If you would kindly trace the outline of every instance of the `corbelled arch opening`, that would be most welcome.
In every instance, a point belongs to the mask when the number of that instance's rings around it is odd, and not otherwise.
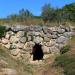
[[[38,60],[42,60],[44,55],[42,48],[42,45],[34,43],[36,44],[34,45],[32,51],[33,57],[33,61]]]

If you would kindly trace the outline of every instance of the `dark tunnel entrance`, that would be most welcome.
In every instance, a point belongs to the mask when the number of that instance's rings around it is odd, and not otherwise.
[[[35,44],[32,51],[33,57],[33,61],[38,60],[42,60],[44,55],[42,48],[43,47],[39,44]]]

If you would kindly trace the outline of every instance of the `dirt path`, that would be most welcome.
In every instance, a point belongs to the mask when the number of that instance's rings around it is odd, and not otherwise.
[[[47,58],[45,62],[45,63],[47,63],[42,66],[38,65],[38,66],[34,71],[33,75],[60,75],[57,69],[52,66],[53,63],[55,58],[54,56]]]

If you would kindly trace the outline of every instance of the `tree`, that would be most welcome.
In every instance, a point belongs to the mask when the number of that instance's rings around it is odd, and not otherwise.
[[[65,5],[62,9],[64,12],[64,16],[65,14],[66,19],[73,21],[75,21],[75,3],[71,3],[73,4]]]
[[[7,15],[7,20],[11,21],[12,22],[17,22],[18,20],[18,15],[16,14],[12,14],[8,16]]]
[[[52,8],[51,8],[50,4],[46,4],[42,7],[42,11],[41,15],[43,19],[45,22],[50,21],[52,21],[54,18],[55,14],[55,10]]]
[[[24,10],[26,9],[21,9],[19,12],[19,17],[21,20],[22,21],[26,20],[28,18],[33,16],[33,15],[28,9]]]
[[[4,26],[0,26],[0,38],[4,36],[6,31],[6,27]]]

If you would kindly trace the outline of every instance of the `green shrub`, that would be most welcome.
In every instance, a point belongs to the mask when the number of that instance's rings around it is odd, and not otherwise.
[[[5,26],[0,26],[0,39],[3,35],[4,37],[5,31],[6,33],[6,29]]]
[[[70,46],[69,45],[65,45],[67,46],[62,47],[60,51],[61,54],[63,54],[69,51],[70,50]]]
[[[64,53],[66,54],[63,54],[55,59],[56,63],[56,66],[59,66],[63,68],[64,70],[64,74],[67,75],[75,75],[75,54],[70,54],[72,55],[68,54]]]

